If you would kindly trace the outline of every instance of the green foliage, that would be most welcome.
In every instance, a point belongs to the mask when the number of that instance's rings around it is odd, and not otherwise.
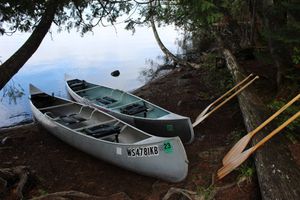
[[[212,199],[212,198],[214,195],[215,186],[211,185],[210,186],[206,188],[202,186],[197,186],[197,191],[196,189],[197,195],[200,195],[204,197],[204,200],[207,200]]]
[[[23,97],[25,93],[23,88],[22,88],[20,84],[15,85],[14,81],[12,81],[12,83],[4,87],[1,92],[2,92],[2,97],[0,99],[0,103],[6,97],[8,97],[9,101],[9,103],[10,105],[13,101],[15,105],[16,104],[18,99]]]
[[[47,191],[43,189],[40,189],[38,190],[39,196],[47,195],[49,193]]]
[[[161,25],[162,23],[167,24],[172,24],[187,31],[198,31],[201,29],[209,29],[209,26],[218,21],[223,17],[222,13],[216,5],[215,1],[211,0],[172,0],[168,1],[154,1],[151,6],[139,6],[139,15],[137,19],[128,19],[126,29],[134,29],[135,25],[145,24],[152,18]]]
[[[251,182],[253,175],[254,177],[255,171],[255,167],[252,165],[246,164],[242,164],[244,165],[241,165],[238,169],[239,174],[237,180],[238,178],[238,183],[240,183],[246,180],[247,182]]]
[[[217,68],[216,65],[216,59],[218,56],[218,54],[210,53],[208,54],[202,55],[201,60],[201,64],[200,66],[202,70],[205,70],[205,75],[203,76],[203,80],[209,89],[209,94],[212,98],[217,97],[223,94],[232,87],[234,82],[233,83],[232,77],[230,73],[227,68]]]
[[[292,56],[292,60],[294,64],[300,64],[300,47],[294,47],[293,50]]]
[[[44,13],[48,6],[58,1],[54,23],[59,27],[59,31],[65,30],[69,31],[75,28],[83,34],[91,30],[95,27],[101,24],[104,25],[110,25],[115,23],[119,17],[125,14],[128,15],[133,8],[134,4],[139,5],[133,1],[110,1],[106,0],[102,1],[85,0],[87,1],[77,0],[64,0],[60,1],[54,0],[43,0],[33,1],[25,0],[21,1],[13,0],[0,1],[0,34],[11,34],[17,31],[26,32],[33,30],[41,17]]]
[[[259,61],[265,64],[273,64],[273,60],[270,54],[270,52],[266,49],[262,49],[264,50],[255,50],[254,53],[255,58]]]
[[[223,8],[224,9],[228,10],[228,11],[232,16],[235,19],[239,21],[244,20],[250,19],[249,18],[249,14],[250,14],[248,10],[248,2],[244,0],[223,0],[221,4]]]
[[[139,80],[142,81],[146,83],[158,78],[171,71],[171,70],[175,69],[175,67],[171,60],[167,59],[169,58],[165,56],[158,56],[157,59],[157,61],[155,61],[151,59],[147,59],[146,61],[147,67],[143,69],[139,72]]]
[[[237,129],[233,131],[229,134],[228,139],[234,144],[238,141],[246,134],[245,131],[246,130],[244,130]]]

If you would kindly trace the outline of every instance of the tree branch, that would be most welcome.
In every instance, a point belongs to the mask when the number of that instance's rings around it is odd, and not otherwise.
[[[35,52],[38,48],[48,31],[51,25],[55,15],[59,2],[58,0],[49,0],[47,3],[46,9],[44,13],[41,18],[40,22],[31,35],[25,43],[6,61],[1,65],[0,66],[0,89],[2,89],[6,84],[21,68],[30,58]]]

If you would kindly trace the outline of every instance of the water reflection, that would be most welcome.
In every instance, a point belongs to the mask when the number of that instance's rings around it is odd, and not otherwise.
[[[12,78],[12,81],[8,84],[2,89],[2,96],[0,100],[1,102],[5,99],[3,98],[7,98],[10,105],[13,101],[14,104],[17,104],[17,100],[22,98],[25,95],[24,90],[20,84],[15,84],[15,83]]]
[[[146,59],[153,59],[162,54],[153,36],[152,30],[146,27],[141,27],[137,29],[134,36],[129,31],[125,31],[122,27],[117,27],[118,31],[116,35],[114,27],[96,29],[93,34],[89,34],[82,37],[77,32],[54,34],[46,37],[37,51],[32,57],[14,77],[0,93],[1,98],[0,107],[0,127],[7,126],[13,123],[31,118],[31,113],[28,100],[28,85],[31,83],[44,91],[54,94],[61,97],[69,98],[64,86],[64,74],[66,73],[74,77],[87,80],[87,81],[120,89],[127,91],[140,87],[144,83],[138,80],[139,73],[145,66]],[[12,37],[2,36],[0,38],[1,47],[0,52],[1,60],[4,61],[16,51],[28,37],[30,34],[22,34],[18,33]],[[172,51],[176,51],[176,46],[174,42],[178,35],[173,27],[164,27],[159,30],[161,37],[164,42]],[[110,75],[113,70],[120,70],[120,76],[114,77]]]

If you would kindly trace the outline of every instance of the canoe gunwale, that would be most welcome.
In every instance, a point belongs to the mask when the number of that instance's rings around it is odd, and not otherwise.
[[[91,114],[96,113],[94,112],[99,112],[112,118],[111,120],[99,123],[100,124],[93,124],[90,126],[85,126],[88,127],[92,127],[98,125],[114,122],[114,121],[123,123],[125,125],[123,126],[128,126],[133,129],[137,130],[145,135],[150,136],[148,137],[153,137],[161,139],[161,141],[168,140],[172,140],[178,138],[179,140],[179,137],[178,136],[172,137],[161,137],[152,135],[141,130],[113,116],[108,113],[105,113],[100,110],[96,109],[93,107],[82,104],[77,102],[73,102],[67,99],[60,97],[55,97],[69,102],[71,103],[67,105],[79,105],[82,107],[88,107],[93,110]],[[46,114],[48,112],[42,113],[39,107],[38,109],[32,102],[30,98],[30,105],[36,109],[39,113],[45,117],[50,121],[55,124],[71,131],[75,132],[79,134],[90,138],[94,140],[101,140],[102,142],[106,142],[112,144],[116,143],[114,142],[112,142],[99,139],[93,137],[82,133],[79,131],[75,129],[73,129],[67,126],[60,123],[58,123],[55,119],[57,118],[53,118]],[[117,143],[119,145],[132,145],[129,143]],[[84,127],[81,127],[77,129],[80,129]],[[40,92],[43,93],[45,92]],[[55,107],[58,108],[60,107]]]
[[[137,142],[127,143],[121,143],[113,142],[93,137],[71,128],[52,119],[53,118],[44,113],[36,107],[30,98],[30,104],[33,114],[39,123],[40,123],[54,135],[70,145],[100,159],[126,169],[140,174],[154,177],[171,182],[180,182],[186,178],[188,171],[188,159],[183,145],[179,137],[172,137],[168,138],[155,136],[151,135],[128,124],[108,114],[90,107],[90,109],[108,116],[113,120],[107,120],[114,123],[113,119],[123,124],[148,136],[150,136]],[[156,156],[147,155],[143,157],[130,157],[128,150],[134,148],[139,149],[150,148],[151,146],[155,146],[159,147],[159,154]],[[164,152],[162,149],[166,142],[171,142],[173,146],[173,153]],[[61,99],[71,102],[70,100],[59,97],[56,98]],[[79,103],[73,103],[79,106],[86,106]],[[55,108],[60,110],[60,107]],[[119,154],[117,153],[119,148]]]
[[[79,90],[74,91],[77,92],[79,92],[77,93],[87,91],[95,89],[102,87],[103,86],[95,86],[93,87]]]
[[[71,103],[72,102],[68,103],[62,104],[51,106],[39,108],[38,109],[42,111],[42,110],[55,109],[53,108],[63,107],[75,104],[73,102]]]
[[[154,123],[158,125],[162,122],[166,124],[174,123],[175,119],[180,124],[181,128],[175,130],[173,136],[166,132],[167,136],[164,133],[162,137],[171,137],[178,136],[182,139],[184,143],[189,144],[193,142],[194,138],[194,132],[190,118],[180,115],[176,114],[150,102],[146,100],[127,92],[117,89],[113,89],[109,87],[101,85],[100,86],[109,90],[122,92],[121,96],[127,95],[137,99],[137,102],[141,101],[147,104],[153,108],[157,108],[168,114],[163,116],[155,118],[150,118],[139,116],[125,114],[118,111],[116,107],[103,106],[96,103],[95,102],[77,94],[69,85],[65,77],[66,86],[67,90],[72,97],[78,102],[84,103],[103,111],[104,111],[120,119],[129,123],[134,126],[136,126],[140,129],[143,129],[143,126],[138,126],[134,123],[137,121],[152,124]],[[153,134],[157,134],[156,136],[160,136],[160,132],[158,135],[158,130],[154,130],[152,131],[148,129],[146,132],[148,132],[153,135]],[[69,80],[72,80],[74,78],[69,77]],[[132,101],[129,105],[133,103]],[[119,107],[123,107],[123,105]]]

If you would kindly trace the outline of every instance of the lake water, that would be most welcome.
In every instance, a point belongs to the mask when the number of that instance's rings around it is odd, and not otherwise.
[[[4,88],[0,92],[0,127],[8,126],[24,120],[32,119],[28,101],[28,85],[31,83],[43,90],[50,93],[54,92],[55,95],[69,98],[65,89],[64,80],[64,74],[66,73],[76,77],[100,84],[123,90],[128,91],[138,88],[144,84],[139,78],[139,72],[147,67],[147,59],[156,60],[157,57],[163,55],[154,38],[151,28],[145,27],[138,27],[134,35],[129,31],[124,30],[121,24],[114,27],[100,27],[92,33],[89,33],[82,37],[77,32],[65,33],[57,33],[53,30],[52,35],[48,33],[41,45],[31,58],[5,87],[6,89],[13,88],[23,91],[24,95],[14,99],[10,98]],[[0,36],[0,61],[4,62],[8,58],[24,43],[29,36],[27,33],[17,33],[12,36]],[[163,27],[158,29],[161,38],[165,45],[173,52],[177,51],[176,39],[180,34],[171,27]],[[120,77],[113,77],[109,74],[114,70],[120,70]]]

